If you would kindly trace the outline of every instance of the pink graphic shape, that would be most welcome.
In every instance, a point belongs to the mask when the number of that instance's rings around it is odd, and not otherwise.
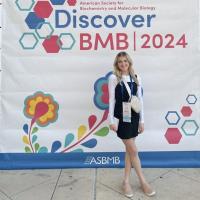
[[[34,10],[37,16],[41,18],[48,18],[51,14],[53,10],[52,6],[51,5],[48,1],[38,1],[34,7]]]
[[[49,38],[46,38],[43,42],[42,44],[45,49],[47,53],[58,53],[60,49],[60,47],[62,44],[62,42],[60,41],[58,36],[57,35],[53,35]],[[59,41],[60,45],[58,45],[58,43]]]
[[[109,97],[108,88],[108,84],[106,83],[102,85],[102,90],[103,94],[101,100],[102,98],[102,102],[105,104],[108,104],[109,102]]]
[[[48,112],[48,105],[47,104],[43,102],[40,102],[36,105],[35,110],[35,114],[31,122],[31,126],[34,124],[32,123],[36,123],[35,122],[38,118],[42,116]]]
[[[95,115],[91,115],[88,119],[89,127],[90,130],[94,125],[97,120],[97,117]]]
[[[75,6],[77,2],[76,0],[67,0],[68,5],[71,6]]]
[[[191,110],[190,106],[183,106],[181,110],[182,115],[186,117],[187,117],[191,116],[192,112],[192,108]]]
[[[165,134],[165,138],[166,138],[169,144],[178,144],[180,141],[182,137],[182,135],[179,130],[178,128],[168,128]]]

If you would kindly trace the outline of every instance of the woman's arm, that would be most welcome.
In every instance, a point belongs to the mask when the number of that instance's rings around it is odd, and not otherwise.
[[[114,124],[114,114],[115,98],[115,88],[117,84],[117,77],[113,74],[109,76],[108,84],[109,98],[109,124]]]
[[[142,87],[141,79],[138,75],[138,80],[139,84],[138,89],[138,98],[140,99],[141,105],[141,110],[139,114],[140,116],[140,120],[139,121],[140,123],[144,123],[144,107],[143,102]]]

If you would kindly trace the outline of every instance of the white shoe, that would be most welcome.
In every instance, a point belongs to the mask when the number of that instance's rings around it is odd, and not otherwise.
[[[157,194],[155,193],[157,192],[153,191],[150,193],[145,193],[145,195],[147,195],[149,197],[155,196]]]
[[[125,196],[129,198],[133,197],[133,194],[131,193],[129,194],[124,194]]]
[[[123,183],[123,191],[125,196],[129,198],[133,197],[133,193],[131,187],[130,185],[130,188],[127,192],[125,188],[125,183]]]
[[[146,182],[146,186],[149,188],[147,189],[151,191],[150,192],[146,192],[144,189],[144,185],[142,188],[145,195],[149,197],[155,196],[156,192],[155,191],[151,189],[150,185],[147,183]]]

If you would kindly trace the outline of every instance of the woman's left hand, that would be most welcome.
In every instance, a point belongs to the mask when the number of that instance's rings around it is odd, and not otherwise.
[[[141,133],[144,131],[144,123],[139,122],[138,132]]]

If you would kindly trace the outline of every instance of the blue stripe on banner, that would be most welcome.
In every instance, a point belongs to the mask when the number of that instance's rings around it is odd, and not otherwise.
[[[0,169],[44,169],[69,168],[120,168],[124,167],[124,152],[100,152],[80,153],[76,152],[74,153],[67,153],[63,154],[49,153],[30,154],[26,153],[0,153]],[[140,152],[139,155],[141,159],[142,167],[147,168],[194,168],[200,168],[200,151],[170,151],[168,152]]]

